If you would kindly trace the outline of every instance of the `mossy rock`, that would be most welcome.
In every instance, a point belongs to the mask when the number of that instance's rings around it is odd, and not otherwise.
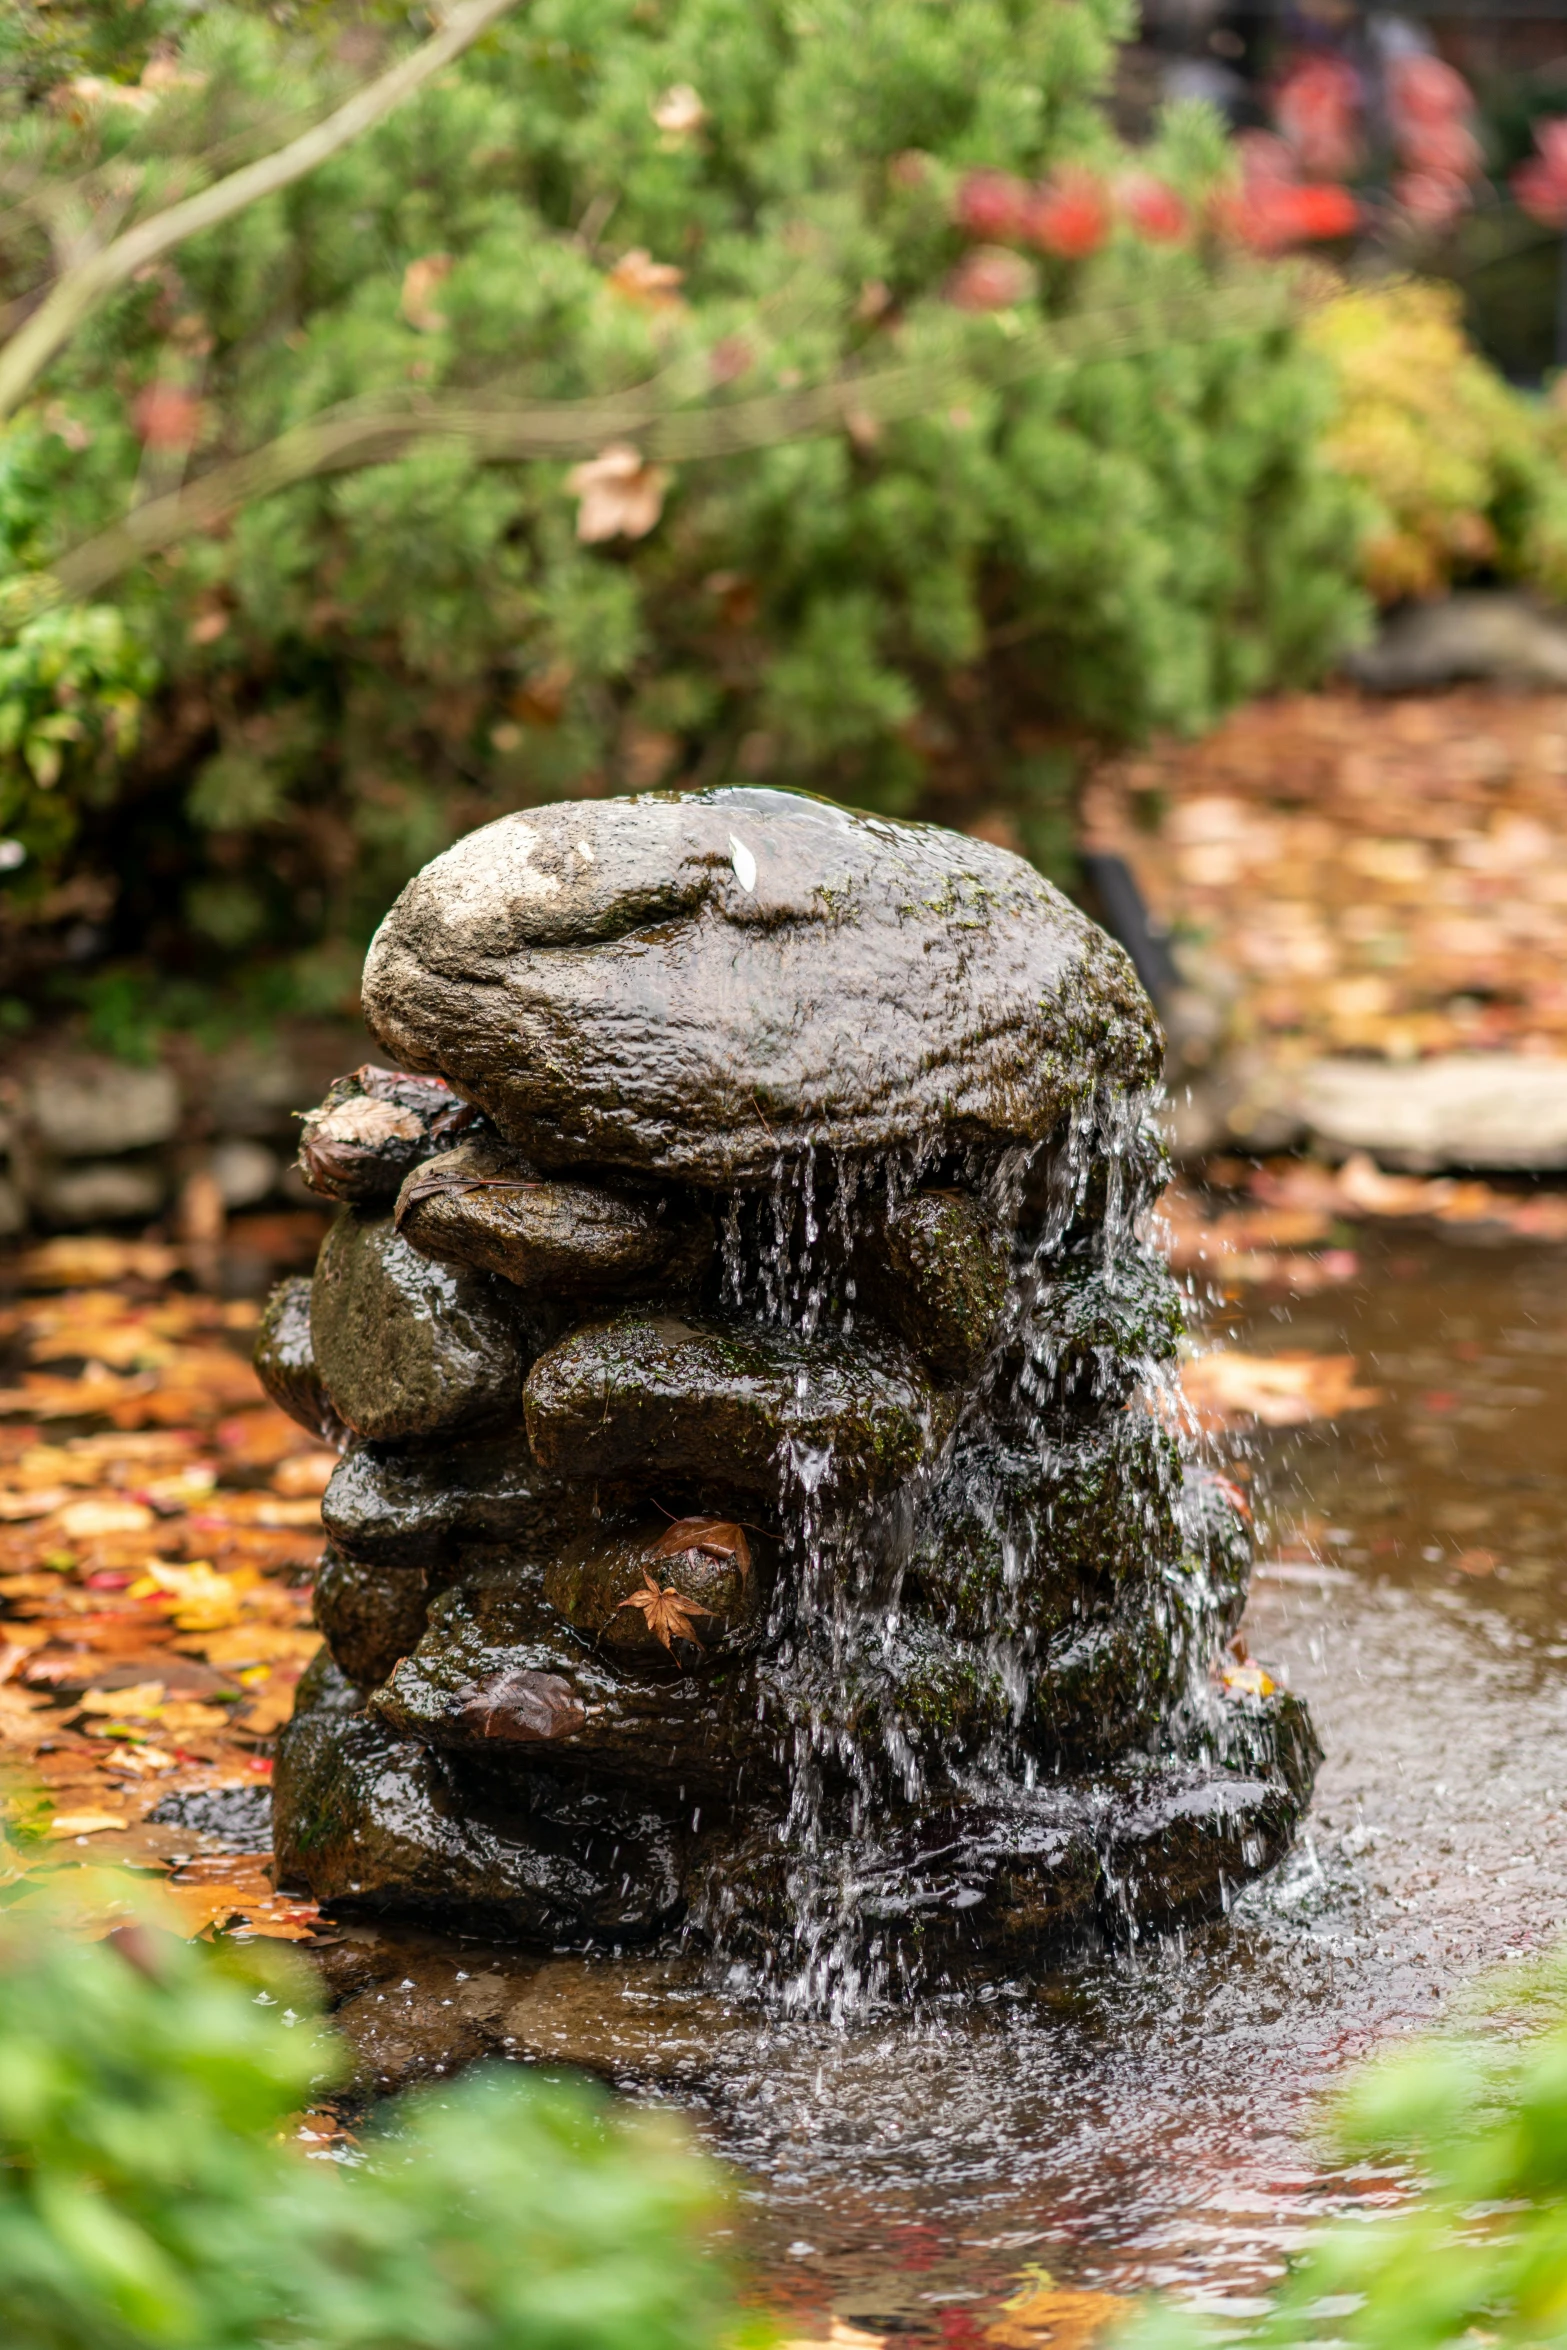
[[[865,1241],[855,1254],[858,1291],[873,1312],[895,1330],[943,1383],[970,1377],[996,1336],[1006,1298],[1011,1269],[1010,1245],[977,1201],[959,1191],[927,1190],[885,1206],[871,1221]]]
[[[934,1449],[944,1430],[943,1408],[901,1350],[830,1337],[812,1339],[752,1324],[636,1311],[582,1327],[541,1356],[529,1374],[524,1397],[528,1434],[541,1465],[583,1478],[637,1474],[655,1495],[661,1479],[718,1480],[744,1491],[777,1495],[793,1480],[841,1494],[887,1485],[909,1476]]]
[[[1025,1345],[1010,1357],[1003,1376],[1017,1386],[1026,1411],[1055,1404],[1080,1412],[1121,1405],[1134,1388],[1174,1360],[1187,1324],[1181,1291],[1162,1259],[1140,1248],[1107,1258],[1097,1240],[1044,1267],[1041,1294],[1030,1318]]]
[[[321,1248],[312,1285],[309,1326],[315,1359],[330,1403],[346,1426],[365,1438],[386,1442],[431,1437],[520,1417],[522,1382],[535,1350],[512,1291],[489,1274],[435,1264],[397,1234],[390,1216],[372,1216],[345,1206],[334,1221]]]
[[[541,1578],[496,1559],[492,1568],[435,1597],[423,1639],[371,1699],[375,1714],[395,1730],[451,1752],[507,1757],[521,1771],[538,1761],[603,1780],[709,1800],[734,1801],[742,1784],[752,1798],[780,1794],[787,1743],[775,1718],[760,1720],[754,1667],[715,1659],[698,1670],[683,1670],[672,1653],[620,1666],[574,1631],[544,1598]]]
[[[622,1185],[545,1179],[515,1153],[493,1140],[467,1143],[425,1161],[409,1176],[397,1198],[396,1227],[417,1250],[445,1264],[487,1270],[535,1297],[596,1297],[639,1286],[649,1295],[682,1296],[698,1286],[714,1255],[715,1239],[711,1215],[666,1192],[634,1191]]]
[[[275,1848],[280,1882],[299,1884],[341,1913],[392,1911],[547,1945],[588,1937],[606,1943],[652,1941],[678,1921],[683,1907],[684,1846],[678,1827],[633,1796],[617,1804],[539,1779],[503,1788],[465,1783],[448,1758],[359,1710],[355,1691],[333,1670],[318,1676],[279,1738],[274,1783]]]
[[[425,1628],[429,1592],[423,1570],[386,1570],[350,1558],[330,1543],[317,1570],[314,1588],[314,1614],[337,1666],[355,1684],[368,1690],[385,1680],[401,1657],[413,1649]]]
[[[910,1600],[962,1635],[1021,1634],[1036,1642],[1056,1636],[1111,1592],[1151,1582],[1179,1556],[1183,1537],[1176,1514],[1183,1477],[1178,1449],[1166,1431],[1146,1415],[1124,1414],[1104,1429],[1078,1432],[1041,1454],[985,1434],[956,1446],[930,1490],[919,1502],[905,1585]]]

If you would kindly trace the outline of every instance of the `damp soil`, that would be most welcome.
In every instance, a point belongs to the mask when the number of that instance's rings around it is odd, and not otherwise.
[[[906,2337],[959,2343],[1029,2263],[1072,2283],[1125,2293],[1155,2286],[1232,2309],[1256,2300],[1313,2216],[1398,2193],[1385,2177],[1325,2171],[1313,2130],[1321,2093],[1378,2042],[1431,2025],[1475,1972],[1548,1941],[1567,1919],[1567,1458],[1560,1431],[1567,1380],[1567,1250],[1395,1235],[1366,1243],[1359,1282],[1309,1300],[1213,1315],[1215,1331],[1244,1346],[1353,1351],[1381,1403],[1334,1426],[1265,1436],[1247,1448],[1263,1537],[1248,1622],[1252,1651],[1309,1703],[1327,1757],[1294,1855],[1218,1921],[1184,1935],[834,2024],[771,2017],[668,1960],[536,1958],[412,1932],[351,1931],[323,1955],[374,2091],[450,2071],[484,2051],[590,2067],[634,2097],[678,2104],[738,2171],[750,2243],[773,2301]]]

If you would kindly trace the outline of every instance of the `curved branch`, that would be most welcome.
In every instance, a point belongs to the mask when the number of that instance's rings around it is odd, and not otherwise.
[[[515,0],[461,0],[438,33],[289,144],[127,230],[98,253],[65,271],[42,303],[0,351],[0,421],[11,414],[45,368],[88,315],[112,292],[187,238],[222,223],[261,198],[288,187],[360,137],[465,50],[515,4]]]
[[[51,568],[57,590],[72,598],[89,598],[140,561],[184,539],[217,529],[247,505],[305,481],[392,462],[423,446],[456,443],[484,464],[593,456],[612,440],[632,440],[650,461],[694,462],[831,434],[863,419],[882,425],[931,413],[977,382],[994,388],[1054,366],[1135,354],[1170,343],[1200,341],[1276,325],[1299,305],[1294,294],[1271,283],[1232,295],[1082,314],[1002,344],[986,364],[964,357],[836,378],[818,386],[682,410],[665,407],[653,385],[596,400],[501,406],[466,397],[366,401],[325,414],[212,471],[176,492],[146,501],[108,529],[72,549]]]

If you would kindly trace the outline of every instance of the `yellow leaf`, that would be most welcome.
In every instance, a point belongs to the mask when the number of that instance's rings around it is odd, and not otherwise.
[[[132,1824],[122,1815],[93,1812],[56,1814],[47,1831],[49,1838],[56,1840],[79,1836],[88,1836],[107,1831],[123,1829]]]
[[[159,1712],[164,1698],[165,1684],[157,1680],[114,1690],[89,1689],[80,1700],[80,1710],[88,1715],[112,1717],[116,1720],[150,1719]]]
[[[55,1522],[59,1532],[69,1540],[84,1540],[109,1534],[136,1532],[148,1529],[156,1523],[154,1512],[143,1504],[126,1500],[85,1499],[68,1505],[59,1512]]]
[[[1113,2325],[1126,2321],[1134,2305],[1124,2297],[1052,2285],[1023,2292],[1005,2305],[1000,2319],[984,2328],[984,2339],[998,2350],[1071,2350],[1082,2350]]]

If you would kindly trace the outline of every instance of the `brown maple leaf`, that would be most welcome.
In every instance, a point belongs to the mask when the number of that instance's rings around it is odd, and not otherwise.
[[[620,1602],[616,1611],[629,1607],[638,1609],[644,1614],[648,1628],[671,1655],[675,1638],[688,1640],[705,1653],[704,1645],[696,1633],[694,1621],[695,1616],[714,1617],[714,1611],[671,1588],[661,1586],[650,1571],[644,1567],[644,1587]]]
[[[660,1560],[693,1552],[718,1557],[733,1558],[743,1581],[748,1578],[751,1566],[751,1554],[744,1530],[740,1523],[707,1517],[694,1517],[677,1520],[668,1529],[655,1547],[653,1557]]]

